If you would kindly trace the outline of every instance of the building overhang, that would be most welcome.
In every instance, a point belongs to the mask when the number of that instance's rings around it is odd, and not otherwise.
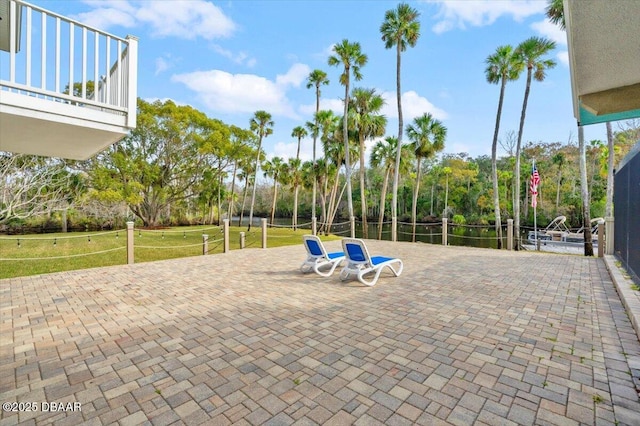
[[[589,0],[564,0],[564,9],[570,65],[574,116],[580,125],[585,125],[640,117],[640,28],[638,19],[640,15],[640,0]]]

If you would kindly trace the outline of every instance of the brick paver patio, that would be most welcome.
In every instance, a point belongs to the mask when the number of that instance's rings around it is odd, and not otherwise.
[[[406,268],[400,278],[384,272],[375,288],[362,287],[355,281],[341,283],[336,273],[330,278],[299,274],[298,267],[305,256],[302,246],[236,251],[226,254],[126,266],[94,269],[0,281],[0,401],[26,403],[7,407],[38,411],[2,411],[0,424],[200,424],[316,424],[593,425],[640,425],[640,345],[602,259],[419,244],[367,241],[371,253],[401,256]],[[340,242],[329,242],[328,249],[337,249]]]

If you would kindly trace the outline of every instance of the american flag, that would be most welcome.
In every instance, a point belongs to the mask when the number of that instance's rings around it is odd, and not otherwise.
[[[530,181],[530,189],[532,196],[532,200],[531,205],[534,209],[538,206],[537,205],[538,186],[540,182],[540,177],[537,168],[534,162]]]

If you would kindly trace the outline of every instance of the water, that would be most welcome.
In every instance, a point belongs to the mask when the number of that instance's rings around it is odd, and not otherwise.
[[[448,224],[448,245],[487,248],[497,248],[497,242],[495,228],[487,226],[456,225]],[[442,244],[442,226],[438,224],[416,224],[416,241],[433,244]],[[398,224],[398,241],[412,241],[412,224],[403,222]],[[348,222],[336,222],[332,225],[331,233],[342,236],[350,236],[350,226]],[[368,239],[378,239],[378,221],[374,223],[368,221]],[[384,223],[382,230],[382,240],[391,240],[391,223]],[[291,226],[291,218],[276,218],[273,223],[277,226]],[[299,218],[298,223],[302,225],[302,229],[310,229],[310,219]],[[356,221],[356,238],[362,238],[362,222]],[[503,233],[503,247],[506,246],[506,229]],[[254,218],[254,225],[260,226],[260,218]],[[237,219],[234,219],[233,224],[237,224]],[[243,222],[247,224],[247,218]]]

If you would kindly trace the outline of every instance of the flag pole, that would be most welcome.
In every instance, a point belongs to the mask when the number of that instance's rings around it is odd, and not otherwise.
[[[539,252],[540,246],[538,241],[537,224],[537,202],[533,204],[534,216],[534,238],[536,246],[536,250],[538,250]],[[535,159],[533,159],[532,162],[532,170],[535,169]],[[534,196],[536,195],[532,195],[532,197]],[[536,190],[537,192],[537,187]]]

